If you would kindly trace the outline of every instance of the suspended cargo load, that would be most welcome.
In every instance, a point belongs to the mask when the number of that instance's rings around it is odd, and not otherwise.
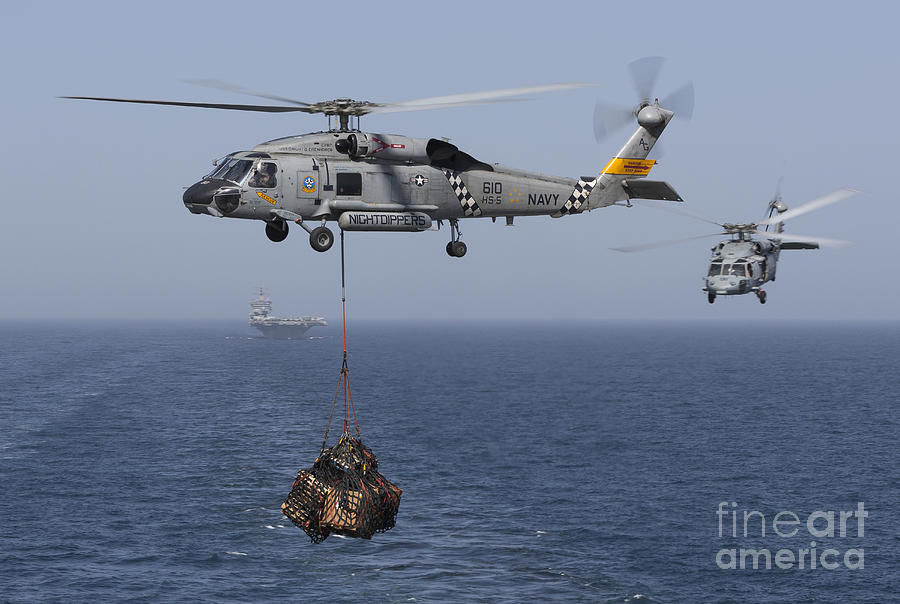
[[[375,532],[384,532],[395,526],[402,490],[386,479],[378,470],[378,461],[372,451],[361,442],[359,426],[350,388],[346,331],[346,305],[344,269],[344,230],[341,234],[341,270],[344,341],[343,359],[338,386],[336,390],[319,455],[311,467],[299,471],[288,495],[281,507],[283,514],[306,533],[314,543],[321,543],[332,533],[369,540]],[[326,448],[336,403],[343,392],[343,433],[335,446]],[[350,426],[355,424],[355,437],[350,432]]]
[[[374,533],[387,531],[394,526],[402,491],[377,471],[378,462],[374,454],[358,439],[345,432],[335,446],[322,451],[311,468],[299,471],[288,496],[282,505],[282,511],[295,525],[304,530],[314,543],[320,543],[332,533],[369,540]]]

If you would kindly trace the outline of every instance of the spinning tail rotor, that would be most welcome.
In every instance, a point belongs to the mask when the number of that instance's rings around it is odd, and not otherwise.
[[[694,91],[692,82],[688,82],[670,94],[659,99],[652,96],[653,91],[665,60],[663,57],[645,57],[632,62],[628,66],[634,89],[639,101],[637,107],[631,107],[597,101],[594,110],[594,133],[596,141],[601,142],[639,117],[642,110],[657,101],[661,107],[689,120],[692,116],[694,104]]]

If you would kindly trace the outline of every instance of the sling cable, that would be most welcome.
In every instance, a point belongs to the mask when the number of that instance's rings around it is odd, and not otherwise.
[[[346,314],[345,233],[341,229],[341,294],[343,341],[343,358],[337,386],[319,455],[310,468],[299,470],[290,492],[281,507],[283,513],[309,536],[313,543],[323,542],[331,533],[352,537],[370,539],[374,533],[387,531],[394,526],[402,491],[379,473],[377,457],[361,442],[359,425],[351,393],[348,357]],[[338,397],[343,394],[343,418],[342,433],[336,445],[325,448]],[[355,427],[355,435],[350,433]]]

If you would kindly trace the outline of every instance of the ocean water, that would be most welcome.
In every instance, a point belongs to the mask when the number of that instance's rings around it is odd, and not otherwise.
[[[351,325],[351,382],[363,439],[379,457],[381,471],[404,490],[396,527],[367,541],[332,536],[317,546],[281,515],[280,506],[298,468],[309,466],[318,453],[341,365],[339,332],[320,330],[318,339],[287,341],[255,339],[243,323],[8,323],[0,325],[0,601],[270,601],[485,602],[562,601],[605,602],[885,602],[900,598],[900,421],[900,325],[865,323],[509,323],[363,323]],[[817,568],[779,567],[728,567],[728,549],[816,551]],[[772,530],[777,513],[795,514],[799,522],[782,526],[783,538]],[[834,534],[813,538],[806,521],[815,512],[814,530],[826,533],[834,511]],[[843,537],[837,525],[841,510],[848,513]],[[743,535],[743,512],[749,512],[749,534]]]

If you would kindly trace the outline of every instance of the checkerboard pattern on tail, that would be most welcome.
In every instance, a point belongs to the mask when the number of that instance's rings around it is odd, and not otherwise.
[[[304,530],[314,543],[320,543],[332,533],[353,537],[368,539],[376,532],[384,532],[394,526],[402,492],[379,472],[377,458],[359,439],[345,432],[335,446],[323,450],[311,468],[299,471],[290,492],[282,505],[282,511],[295,525]]]
[[[482,211],[475,200],[471,195],[458,172],[450,170],[443,170],[444,174],[454,191],[463,209],[465,217],[482,216]]]
[[[581,207],[587,199],[591,191],[596,184],[596,179],[590,180],[586,180],[582,178],[577,183],[571,195],[560,210],[560,214],[565,214],[576,213],[580,211]]]

